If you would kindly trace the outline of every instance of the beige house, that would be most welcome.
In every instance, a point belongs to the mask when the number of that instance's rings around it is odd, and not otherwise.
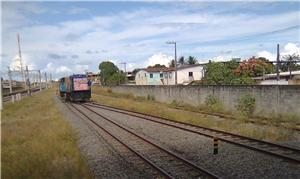
[[[135,77],[136,86],[137,85],[175,85],[175,68],[146,68],[148,69],[143,69],[138,72],[137,73]],[[177,84],[181,84],[185,85],[188,84],[193,81],[202,79],[204,75],[203,66],[203,64],[197,64],[193,65],[184,65],[177,68]]]

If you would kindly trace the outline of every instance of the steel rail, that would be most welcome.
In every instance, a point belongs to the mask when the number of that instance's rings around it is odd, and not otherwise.
[[[74,109],[84,116],[96,126],[102,130],[110,136],[120,143],[128,149],[139,157],[144,161],[154,168],[160,173],[167,178],[173,179],[174,177],[172,176],[163,169],[155,164],[151,161],[138,152],[115,136],[110,132],[101,126],[88,116],[85,114],[72,104],[70,104]]]
[[[136,117],[165,125],[177,128],[186,131],[212,138],[217,136],[214,134],[209,134],[189,129],[185,127],[181,127],[176,125],[175,124],[180,124],[186,126],[193,127],[199,129],[208,131],[218,133],[220,134],[219,139],[225,142],[244,147],[271,155],[275,156],[295,162],[300,163],[300,159],[293,158],[287,155],[285,155],[274,152],[264,149],[237,142],[229,139],[223,138],[227,136],[238,138],[242,140],[247,140],[251,142],[255,142],[260,145],[265,144],[270,146],[268,147],[274,147],[278,148],[282,150],[289,150],[300,154],[300,150],[298,149],[274,143],[256,139],[224,131],[205,127],[195,125],[186,123],[185,122],[175,121],[170,119],[152,115],[142,113],[123,109],[118,108],[100,104],[96,103],[86,103],[85,105],[89,106],[103,109],[131,116]],[[152,119],[145,117],[144,116],[147,116],[163,120],[174,123],[174,124],[170,124]],[[126,112],[134,113],[136,113],[134,114],[130,114]],[[134,115],[136,114],[140,114],[138,115]],[[138,116],[140,115],[144,115],[142,116]],[[107,109],[110,108],[112,109]],[[120,110],[122,111],[117,111]]]
[[[81,106],[82,106],[95,114],[106,120],[124,130],[133,135],[150,144],[176,158],[182,161],[186,164],[192,167],[193,167],[201,172],[206,174],[213,178],[220,178],[220,177],[208,171],[207,170],[200,167],[187,159],[186,159],[171,151],[162,147],[155,143],[147,139],[124,127],[111,120],[97,112],[91,109],[86,106],[81,104]]]

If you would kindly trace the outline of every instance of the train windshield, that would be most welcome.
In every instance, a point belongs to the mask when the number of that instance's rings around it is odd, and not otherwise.
[[[75,78],[73,79],[74,85],[74,91],[76,91],[89,90],[88,79],[86,78]]]

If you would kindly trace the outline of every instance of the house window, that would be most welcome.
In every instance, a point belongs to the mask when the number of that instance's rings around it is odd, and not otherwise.
[[[145,76],[146,78],[146,73],[144,74]]]
[[[150,74],[150,78],[153,78],[153,74],[151,72]]]
[[[189,72],[188,76],[189,74],[189,77],[193,77],[193,72]]]
[[[169,73],[169,78],[172,78],[172,73]]]
[[[163,78],[163,73],[160,73],[160,78]]]

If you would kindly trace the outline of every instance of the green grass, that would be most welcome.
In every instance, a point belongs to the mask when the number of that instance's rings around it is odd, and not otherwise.
[[[2,129],[2,138],[1,142],[2,146],[1,174],[2,178],[92,178],[85,163],[80,154],[79,150],[76,145],[75,134],[67,122],[63,118],[55,104],[53,98],[54,90],[47,90],[41,93],[37,93],[30,97],[23,98],[20,102],[5,104],[4,109],[2,112],[2,121],[1,125]]]
[[[98,95],[92,95],[93,100],[100,103],[107,105],[118,107],[148,114],[150,114],[168,118],[176,121],[180,121],[202,126],[223,130],[259,139],[267,140],[272,141],[295,140],[297,136],[295,131],[274,125],[269,125],[269,123],[263,124],[259,123],[257,124],[249,119],[245,118],[239,118],[233,117],[227,114],[223,114],[217,113],[222,117],[215,117],[208,115],[212,111],[203,111],[204,107],[198,107],[187,105],[177,101],[174,101],[170,104],[160,103],[152,100],[142,99],[135,97],[131,94],[126,94],[116,93],[107,89],[98,87],[93,87],[93,93]],[[224,119],[222,116],[229,117]],[[207,114],[200,113],[198,112],[204,112]]]

